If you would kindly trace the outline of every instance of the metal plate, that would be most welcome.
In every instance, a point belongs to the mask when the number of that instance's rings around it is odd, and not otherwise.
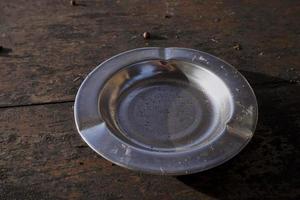
[[[178,175],[199,172],[219,165],[236,155],[249,141],[253,135],[257,120],[257,102],[253,91],[244,77],[233,67],[227,63],[209,54],[191,49],[179,48],[153,48],[136,49],[119,54],[104,62],[89,74],[82,84],[77,94],[74,109],[76,126],[81,136],[90,147],[105,158],[116,164],[127,168],[150,173]]]

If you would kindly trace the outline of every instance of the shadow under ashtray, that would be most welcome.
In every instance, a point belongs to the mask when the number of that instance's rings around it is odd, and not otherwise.
[[[291,83],[285,80],[256,73],[243,71],[241,73],[247,78],[254,90],[258,101],[259,109],[259,117],[256,131],[251,141],[243,151],[231,160],[218,167],[202,172],[195,174],[177,177],[178,180],[200,192],[207,194],[215,198],[223,199],[296,199],[299,194],[299,182],[300,178],[299,169],[300,164],[299,161],[300,152],[299,147],[299,135],[300,125],[299,121],[300,105],[300,85]]]

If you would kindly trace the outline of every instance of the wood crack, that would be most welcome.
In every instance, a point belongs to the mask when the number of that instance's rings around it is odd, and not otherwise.
[[[9,105],[0,105],[0,109],[11,108],[27,107],[32,106],[40,106],[45,105],[60,104],[69,103],[73,103],[76,101],[74,100],[65,100],[61,101],[53,101],[49,102],[33,103],[24,104],[14,105],[15,104]]]

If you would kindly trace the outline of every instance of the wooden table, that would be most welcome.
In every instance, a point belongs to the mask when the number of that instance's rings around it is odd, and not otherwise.
[[[0,56],[0,199],[114,199],[147,200],[158,199],[162,200],[177,199],[299,199],[300,195],[299,169],[300,165],[300,94],[299,37],[300,5],[299,1],[284,1],[280,0],[264,1],[259,0],[245,1],[174,0],[162,1],[79,1],[77,6],[71,6],[69,1],[53,0],[34,1],[4,0],[0,2],[0,43],[2,47]],[[222,58],[238,68],[254,88],[259,104],[259,119],[255,136],[249,144],[238,156],[217,168],[193,175],[177,177],[146,175],[131,171],[113,165],[96,154],[81,140],[75,128],[72,109],[75,95],[80,84],[87,74],[102,61],[116,54],[126,50],[145,46],[175,46],[192,48],[208,52]],[[146,41],[139,35],[146,31],[150,32],[152,37]]]

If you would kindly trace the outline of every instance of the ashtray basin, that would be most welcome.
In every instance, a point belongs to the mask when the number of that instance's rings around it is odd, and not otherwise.
[[[254,132],[258,115],[256,98],[251,87],[244,77],[233,67],[224,61],[209,54],[191,49],[181,48],[167,48],[152,47],[131,50],[117,55],[102,63],[88,75],[82,84],[77,94],[74,108],[75,120],[78,131],[86,143],[101,156],[118,165],[131,169],[148,173],[178,175],[196,173],[220,165],[238,153],[250,140]]]

